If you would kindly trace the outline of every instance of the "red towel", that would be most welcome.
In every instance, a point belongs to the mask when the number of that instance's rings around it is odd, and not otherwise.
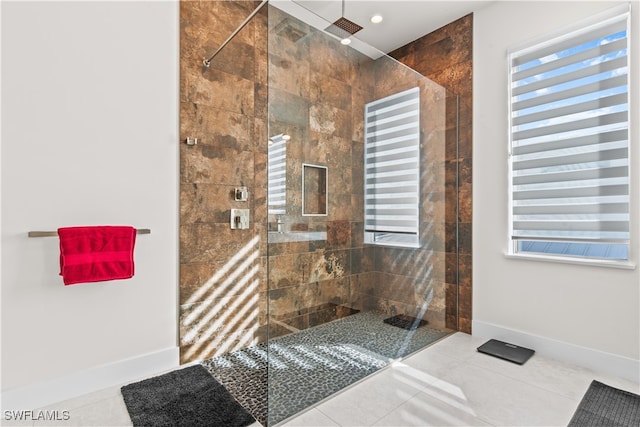
[[[128,226],[91,226],[87,227],[66,227],[57,229],[60,241],[60,273],[65,285],[130,278],[134,275],[134,264],[133,255],[136,236],[136,229]]]

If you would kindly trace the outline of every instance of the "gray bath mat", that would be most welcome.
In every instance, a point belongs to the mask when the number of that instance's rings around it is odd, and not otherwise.
[[[199,426],[242,427],[247,426],[255,422],[254,418],[234,399],[222,385],[215,380],[203,366],[197,365],[170,372],[166,374],[124,386],[121,391],[131,419],[134,426]]]
[[[626,391],[614,388],[594,380],[581,401],[568,426],[571,427],[635,427],[640,426],[640,396]]]

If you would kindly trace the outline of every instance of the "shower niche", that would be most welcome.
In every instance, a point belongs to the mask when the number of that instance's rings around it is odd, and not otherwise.
[[[327,216],[328,196],[327,192],[328,184],[328,167],[309,164],[302,164],[302,216]]]

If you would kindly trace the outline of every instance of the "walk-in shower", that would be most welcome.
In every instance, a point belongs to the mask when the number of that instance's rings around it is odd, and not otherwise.
[[[198,257],[197,252],[215,253],[215,235],[200,238],[193,250],[188,235],[181,239],[193,258],[185,259],[181,287],[187,289],[181,301],[181,342],[183,361],[205,359],[203,364],[263,425],[274,425],[310,407],[334,393],[447,335],[457,328],[456,230],[446,225],[445,217],[455,215],[456,201],[446,200],[447,186],[458,185],[444,154],[457,146],[457,97],[437,84],[386,55],[357,48],[364,44],[356,38],[349,47],[325,29],[332,23],[301,8],[302,15],[267,4],[234,37],[218,43],[203,43],[188,52],[202,53],[195,71],[185,71],[186,106],[201,104],[197,114],[217,106],[204,118],[183,120],[198,129],[210,125],[211,148],[201,135],[198,149],[184,146],[183,176],[191,176],[188,166],[200,162],[199,155],[219,162],[225,150],[238,150],[238,160],[251,150],[252,175],[214,185],[247,185],[250,203],[215,201],[204,203],[251,209],[251,226],[245,234],[233,234],[222,227],[212,226],[242,256],[226,253],[229,262]],[[223,78],[252,91],[250,114],[245,95],[235,95],[242,108],[218,101],[216,93],[197,92],[203,87],[221,87]],[[205,11],[202,6],[184,5],[185,15],[212,24],[231,6],[222,4]],[[183,204],[196,205],[203,184],[196,179],[184,179]],[[250,129],[251,142],[217,135],[232,121]],[[234,20],[239,23],[254,10],[243,5],[232,10],[245,13]],[[231,151],[224,171],[242,175],[234,165]],[[186,27],[186,37],[206,36],[206,31]],[[211,52],[228,44],[234,53],[225,55],[225,47],[211,59]],[[223,300],[209,316],[207,301]],[[191,271],[198,262],[198,279]],[[200,243],[208,238],[211,249]],[[205,217],[189,213],[188,218]],[[216,194],[226,198],[224,189]]]

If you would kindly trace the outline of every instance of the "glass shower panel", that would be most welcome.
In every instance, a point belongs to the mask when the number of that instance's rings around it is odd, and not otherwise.
[[[268,325],[268,425],[275,425],[361,379],[434,342],[457,328],[457,268],[456,229],[446,225],[448,218],[457,218],[455,163],[447,164],[447,154],[457,149],[457,98],[444,88],[384,54],[375,52],[355,38],[349,47],[324,29],[331,24],[309,13],[294,16],[270,4],[268,16],[268,112],[267,177],[268,223],[267,227]]]

